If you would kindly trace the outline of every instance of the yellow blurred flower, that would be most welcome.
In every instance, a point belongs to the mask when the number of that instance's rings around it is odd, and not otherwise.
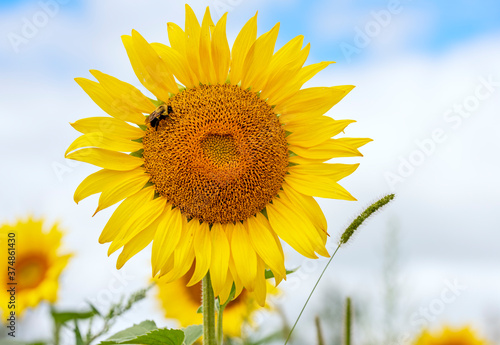
[[[49,231],[44,231],[44,222],[40,220],[35,220],[30,217],[26,220],[18,220],[14,225],[4,224],[0,226],[0,243],[4,254],[1,261],[2,272],[0,276],[0,285],[4,287],[0,290],[0,309],[2,313],[2,320],[14,310],[17,318],[27,309],[35,307],[44,300],[54,304],[57,300],[58,286],[58,280],[61,273],[66,266],[71,254],[60,255],[61,240],[63,235],[57,224],[53,225]],[[15,293],[10,293],[7,289],[12,289]]]
[[[304,66],[311,46],[303,46],[303,36],[297,36],[274,53],[279,25],[257,38],[257,14],[249,20],[238,34],[231,51],[226,36],[226,14],[215,25],[207,8],[201,26],[192,9],[186,5],[186,30],[173,23],[168,23],[169,46],[159,43],[149,43],[136,31],[121,37],[134,71],[140,82],[158,99],[154,102],[133,86],[96,70],[90,71],[98,82],[82,78],[75,79],[93,101],[112,117],[93,117],[76,121],[72,126],[83,134],[70,145],[65,157],[95,165],[103,169],[87,177],[75,191],[75,202],[101,192],[96,212],[122,201],[109,220],[98,240],[102,243],[111,242],[109,254],[123,248],[117,263],[118,268],[152,241],[152,273],[169,283],[185,276],[195,260],[195,272],[183,281],[195,285],[210,271],[214,293],[226,301],[234,281],[238,294],[244,289],[254,293],[260,305],[264,305],[266,296],[265,267],[270,267],[279,283],[286,275],[280,238],[309,259],[329,255],[325,247],[327,236],[326,220],[314,197],[356,200],[337,182],[355,171],[359,164],[336,164],[324,163],[332,158],[363,156],[357,149],[372,140],[364,138],[331,138],[343,132],[353,120],[336,120],[323,115],[352,90],[353,86],[314,87],[301,89],[304,84],[332,62],[322,62]]]
[[[454,329],[450,327],[444,327],[444,328],[434,333],[427,330],[423,332],[420,336],[414,343],[414,345],[487,345],[488,342],[480,338],[470,327],[466,327],[458,329]]]
[[[201,281],[192,286],[186,287],[188,280],[187,275],[183,278],[167,284],[157,281],[158,289],[158,295],[165,313],[165,317],[178,320],[181,327],[185,327],[196,324],[202,324],[203,320],[203,315],[196,312],[202,303],[201,294]],[[253,295],[244,290],[237,298],[227,304],[223,314],[223,321],[224,335],[230,337],[241,337],[242,327],[245,324],[251,325],[251,314],[260,307]],[[276,295],[280,291],[268,283],[269,292]]]

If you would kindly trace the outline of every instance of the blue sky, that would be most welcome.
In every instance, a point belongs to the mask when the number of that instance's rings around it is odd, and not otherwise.
[[[266,28],[271,26],[278,20],[282,25],[280,39],[284,41],[300,33],[305,35],[306,40],[314,44],[315,53],[318,59],[334,59],[339,62],[342,58],[342,52],[338,45],[343,41],[351,45],[358,28],[363,31],[366,24],[374,20],[374,13],[387,10],[391,3],[396,3],[401,12],[393,13],[391,20],[408,21],[410,17],[415,17],[406,34],[406,40],[401,48],[410,51],[433,54],[440,53],[465,40],[471,40],[478,36],[500,31],[500,2],[493,0],[474,1],[470,0],[454,1],[404,0],[373,0],[355,1],[341,0],[331,1],[327,0],[307,1],[292,0],[261,3],[245,1],[203,0],[206,5],[222,5],[232,10],[231,3],[238,3],[233,12],[252,13],[252,9],[260,11],[260,23]],[[70,14],[76,25],[86,21],[94,15],[88,8],[88,4],[80,0],[58,0],[62,4],[61,11]],[[0,10],[4,16],[21,8],[30,5],[39,6],[40,1],[26,0],[0,0]],[[315,25],[322,19],[331,22],[331,28]],[[168,4],[164,3],[158,6],[168,18]],[[146,12],[155,6],[146,5]],[[362,58],[365,52],[358,56]],[[48,2],[57,0],[43,0]]]
[[[259,34],[268,31],[278,20],[281,24],[278,47],[297,35],[304,34],[306,42],[311,42],[310,64],[322,59],[338,61],[312,80],[310,86],[354,84],[356,88],[327,115],[337,118],[352,118],[358,121],[349,127],[348,136],[373,138],[374,142],[363,148],[364,157],[356,174],[345,181],[345,186],[360,202],[354,203],[321,200],[333,239],[345,224],[365,205],[390,191],[383,174],[398,171],[402,159],[409,160],[419,149],[417,142],[428,140],[435,129],[444,128],[448,139],[437,146],[432,154],[396,187],[398,197],[392,206],[378,216],[335,261],[335,273],[330,276],[337,284],[349,287],[349,293],[367,293],[366,285],[378,287],[377,275],[384,233],[388,223],[395,218],[401,221],[403,267],[409,282],[416,282],[407,293],[415,298],[415,307],[427,305],[443,288],[443,281],[458,278],[471,288],[460,300],[439,316],[440,320],[477,321],[486,306],[500,305],[498,269],[500,234],[497,230],[500,188],[496,172],[500,167],[494,159],[500,150],[496,131],[499,126],[500,92],[500,2],[491,0],[475,1],[400,0],[402,9],[368,46],[347,61],[340,48],[341,44],[354,44],[355,34],[374,21],[374,13],[388,10],[390,1],[301,0],[192,0],[197,17],[202,17],[204,7],[214,3],[239,4],[231,7],[228,22],[229,37],[233,38],[244,22],[259,10]],[[183,25],[183,2],[171,0],[69,0],[55,17],[16,53],[9,42],[8,33],[20,33],[24,18],[32,18],[40,9],[39,0],[10,1],[0,0],[0,112],[0,138],[9,145],[3,152],[0,179],[1,200],[0,221],[30,212],[61,220],[68,229],[67,246],[79,252],[67,277],[62,305],[69,306],[98,294],[115,270],[116,257],[106,258],[107,247],[96,242],[109,214],[92,216],[97,198],[74,205],[72,198],[76,186],[94,169],[86,164],[73,165],[64,158],[64,150],[79,135],[67,124],[80,118],[105,115],[74,82],[74,77],[90,77],[88,69],[97,69],[140,87],[119,38],[134,28],[150,41],[168,42],[165,22],[173,21]],[[443,115],[457,104],[467,104],[483,80],[491,78],[497,82],[493,93],[455,130]],[[148,253],[144,253],[124,268],[140,278],[126,290],[131,292],[150,277],[140,264],[149,265]],[[96,279],[82,283],[80,272],[88,270],[89,263],[99,268]],[[305,281],[293,295],[305,297],[310,288]],[[298,302],[287,306],[294,316],[300,311]],[[144,314],[136,313],[127,323],[142,321]],[[65,167],[65,175],[57,175],[53,164]],[[290,257],[299,267],[303,259],[291,253]],[[307,281],[319,274],[321,263]],[[155,313],[152,307],[142,313]]]

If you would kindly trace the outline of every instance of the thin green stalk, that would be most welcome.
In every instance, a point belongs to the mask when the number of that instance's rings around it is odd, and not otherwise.
[[[344,345],[350,345],[351,343],[351,335],[352,331],[351,330],[352,318],[352,314],[351,299],[348,297],[346,300],[345,318],[344,323]]]
[[[286,340],[284,344],[285,345],[287,344],[291,336],[291,335],[295,328],[307,305],[314,292],[325,272],[335,256],[337,252],[340,249],[341,245],[340,243],[331,257],[328,262],[314,286],[305,303],[291,330],[290,331]]]
[[[316,343],[319,345],[325,345],[325,343],[321,327],[321,322],[319,316],[316,316],[315,321],[317,333],[318,342]]]
[[[225,306],[226,305],[221,305],[219,308],[218,314],[217,327],[217,341],[218,345],[223,345],[223,313]]]
[[[202,281],[202,296],[203,318],[203,344],[208,345],[217,345],[215,330],[215,298],[212,286],[210,276],[209,271]]]

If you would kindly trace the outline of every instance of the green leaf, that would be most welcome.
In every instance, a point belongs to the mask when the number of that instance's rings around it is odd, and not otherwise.
[[[100,345],[119,344],[145,334],[149,332],[158,329],[154,321],[146,320],[137,325],[131,327],[117,333],[113,335],[107,339],[101,342]]]
[[[202,314],[203,314],[203,306],[200,306],[197,310],[197,312],[195,313]]]
[[[84,319],[88,319],[92,317],[97,314],[95,311],[79,312],[58,312],[52,309],[51,313],[55,323],[63,324],[69,321],[74,320]]]
[[[77,321],[76,320],[74,321],[75,327],[74,331],[75,335],[75,341],[76,345],[84,345],[84,342],[79,329]]]
[[[266,269],[265,274],[265,279],[267,279],[274,278],[274,275],[272,271],[268,269]],[[299,267],[289,270],[287,268],[286,273],[287,275],[295,272],[301,267]]]
[[[182,345],[184,340],[184,333],[182,330],[168,329],[165,328],[161,329],[157,329],[129,340],[115,343],[111,344],[130,344],[153,345]]]
[[[95,315],[101,316],[101,313],[99,311],[91,302],[87,301],[86,302],[92,310],[93,311]]]
[[[184,329],[185,339],[183,345],[190,345],[192,344],[203,335],[203,326],[201,325],[193,325],[189,326]]]

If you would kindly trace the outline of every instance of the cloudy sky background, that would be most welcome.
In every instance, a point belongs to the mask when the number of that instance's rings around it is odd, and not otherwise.
[[[471,324],[492,338],[495,329],[500,329],[500,250],[498,158],[500,147],[498,136],[500,100],[500,3],[492,0],[447,2],[421,1],[298,1],[199,0],[189,2],[199,17],[210,4],[215,20],[229,10],[228,35],[231,42],[245,21],[259,10],[259,35],[281,21],[278,47],[301,33],[311,45],[310,63],[328,60],[337,62],[313,79],[308,86],[352,84],[358,86],[328,114],[335,118],[358,120],[345,132],[348,136],[371,137],[375,141],[362,149],[361,167],[342,183],[360,201],[356,202],[319,200],[327,216],[332,247],[340,232],[358,212],[379,196],[395,191],[397,200],[364,227],[352,243],[338,253],[297,329],[303,338],[313,333],[312,318],[321,311],[324,296],[330,293],[359,300],[374,325],[382,325],[384,280],[383,276],[384,248],[390,229],[397,229],[399,304],[396,327],[400,336],[415,334],[423,324],[433,328],[445,323],[456,325]],[[71,197],[79,182],[95,169],[90,165],[64,160],[64,151],[79,134],[67,124],[81,118],[104,114],[72,80],[76,77],[90,77],[89,69],[99,69],[139,87],[119,37],[134,28],[150,41],[167,42],[166,22],[184,23],[184,3],[171,1],[78,1],[4,1],[0,1],[0,135],[3,146],[0,176],[0,219],[5,222],[30,213],[54,221],[59,220],[67,230],[66,245],[76,255],[62,281],[60,306],[64,308],[79,306],[88,298],[105,308],[111,300],[146,285],[150,274],[149,255],[144,251],[117,273],[114,267],[117,255],[107,258],[107,246],[96,243],[100,232],[114,208],[106,210],[91,218],[97,202],[96,196],[75,205]],[[289,267],[303,266],[293,279],[281,285],[286,297],[281,305],[292,323],[326,260],[309,262],[288,250]],[[164,325],[174,325],[164,320],[152,297],[121,320],[118,329],[149,317]],[[48,333],[38,319],[47,311],[42,309],[29,314],[19,330],[24,337],[33,339]],[[443,301],[442,293],[451,281],[462,287],[453,302]],[[270,332],[267,322],[261,332]],[[423,309],[431,312],[425,319]],[[275,317],[270,322],[279,325]]]

